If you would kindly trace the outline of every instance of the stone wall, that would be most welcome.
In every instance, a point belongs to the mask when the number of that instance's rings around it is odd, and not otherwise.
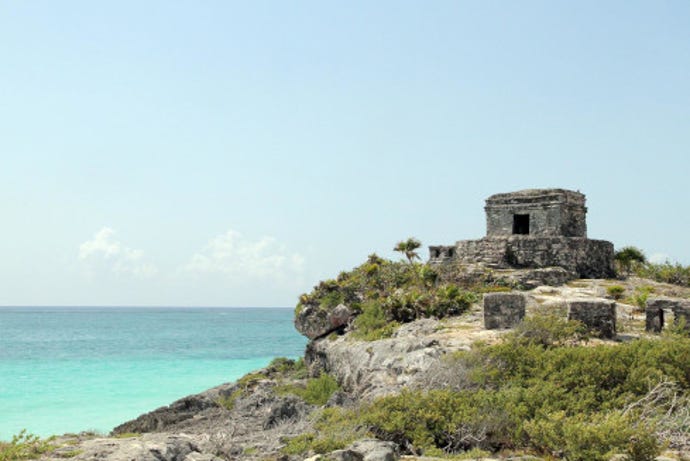
[[[457,241],[454,255],[450,257],[437,258],[433,249],[446,247],[430,247],[430,263],[441,263],[451,258],[467,264],[480,263],[499,268],[522,268],[561,267],[583,278],[606,278],[614,276],[613,258],[614,254],[613,244],[607,241],[586,239],[587,238],[545,237],[516,236],[500,238],[486,238],[478,240]]]
[[[529,215],[529,236],[549,236],[586,237],[586,211],[584,194],[577,192],[560,189],[545,189],[543,190],[528,190],[511,193],[493,195],[486,200],[487,237],[514,235],[514,215]]]
[[[601,337],[610,339],[616,337],[616,303],[610,300],[591,298],[576,299],[567,301],[568,311],[568,319],[581,321],[590,331],[592,331]]]
[[[673,298],[658,297],[648,299],[645,310],[646,316],[645,331],[658,333],[662,331],[669,317],[672,316],[676,325],[682,319],[684,319],[685,329],[690,331],[690,300]]]
[[[483,298],[484,323],[486,329],[509,329],[515,327],[524,318],[526,301],[524,294],[515,292],[510,292],[502,293],[486,293]]]

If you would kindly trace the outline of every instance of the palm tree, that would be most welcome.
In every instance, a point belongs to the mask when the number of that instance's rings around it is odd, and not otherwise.
[[[404,241],[399,241],[393,249],[403,254],[411,265],[415,259],[421,259],[416,251],[421,247],[421,242],[415,238],[411,237]]]

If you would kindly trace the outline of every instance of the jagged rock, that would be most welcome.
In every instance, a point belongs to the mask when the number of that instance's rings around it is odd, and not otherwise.
[[[309,407],[303,400],[295,396],[287,395],[271,405],[268,415],[265,420],[263,427],[265,429],[269,429],[287,421],[294,420],[308,413]]]
[[[341,337],[335,340],[321,339],[310,342],[305,353],[305,361],[309,365],[311,374],[315,376],[322,372],[330,373],[335,377],[346,392],[367,399],[388,394],[414,382],[418,374],[437,362],[444,350],[436,340],[426,335],[437,327],[439,321],[431,319],[421,319],[401,327],[392,338],[371,342],[353,342]]]
[[[134,420],[122,424],[113,429],[112,434],[155,432],[165,430],[168,426],[193,417],[201,411],[208,408],[217,407],[217,403],[206,395],[200,394],[185,397],[172,403],[171,405],[159,408],[153,411],[140,416]]]
[[[317,305],[306,305],[295,317],[294,324],[296,329],[302,334],[312,340],[326,335],[334,331],[341,329],[347,325],[352,317],[352,312],[345,304],[340,304],[331,310],[324,309]]]

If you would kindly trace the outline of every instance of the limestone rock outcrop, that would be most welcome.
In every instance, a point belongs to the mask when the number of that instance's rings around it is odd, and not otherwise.
[[[296,314],[294,322],[295,328],[302,334],[311,340],[321,337],[347,326],[353,315],[351,309],[344,304],[340,304],[332,309],[326,309],[318,305],[306,305]]]

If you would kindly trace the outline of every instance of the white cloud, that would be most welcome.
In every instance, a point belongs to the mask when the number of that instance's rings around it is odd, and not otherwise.
[[[92,239],[81,244],[79,248],[79,258],[92,272],[97,268],[101,268],[112,272],[116,274],[129,275],[139,278],[147,278],[157,274],[157,268],[151,263],[146,261],[141,250],[133,249],[124,245],[114,237],[115,232],[112,228],[104,227],[95,233]]]
[[[241,233],[231,229],[225,233],[210,240],[203,250],[194,254],[189,262],[184,268],[186,272],[198,274],[220,273],[230,278],[270,279],[280,281],[286,281],[299,276],[303,273],[304,259],[300,254],[289,252],[284,245],[280,244],[273,237],[263,237],[257,240],[246,239]]]

